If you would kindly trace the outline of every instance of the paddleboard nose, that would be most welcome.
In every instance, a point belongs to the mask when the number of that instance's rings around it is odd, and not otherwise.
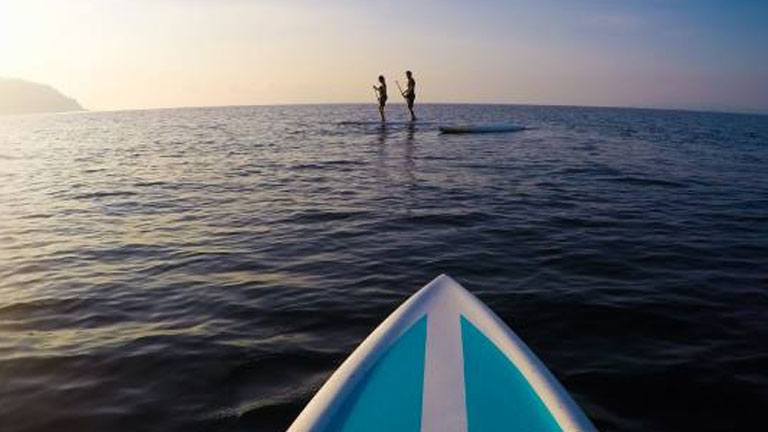
[[[388,317],[350,356],[329,379],[298,417],[288,432],[468,432],[493,432],[519,430],[543,432],[582,432],[595,430],[591,423],[550,372],[514,332],[484,304],[447,274],[441,274],[409,298]]]

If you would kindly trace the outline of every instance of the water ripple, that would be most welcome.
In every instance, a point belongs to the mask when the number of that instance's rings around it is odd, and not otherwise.
[[[419,107],[427,121],[410,125],[395,111],[392,124],[380,126],[374,107],[337,105],[166,110],[0,118],[0,338],[0,430],[12,432],[65,431],[283,431],[327,377],[371,330],[414,290],[441,272],[450,273],[480,296],[533,347],[603,431],[753,430],[768,400],[765,343],[768,338],[768,173],[768,129],[765,117],[666,111],[564,107],[441,105]],[[440,122],[520,123],[531,128],[516,135],[442,136],[436,130]]]

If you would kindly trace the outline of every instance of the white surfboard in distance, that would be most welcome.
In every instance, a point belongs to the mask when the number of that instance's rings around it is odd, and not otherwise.
[[[526,130],[527,128],[523,126],[507,124],[492,124],[487,125],[443,125],[439,126],[440,133],[451,134],[489,133],[500,133],[517,132]]]
[[[441,275],[410,297],[385,320],[341,365],[320,389],[289,428],[288,432],[507,432],[521,431],[542,432],[591,432],[597,430],[556,379],[516,334],[483,303],[447,275]]]

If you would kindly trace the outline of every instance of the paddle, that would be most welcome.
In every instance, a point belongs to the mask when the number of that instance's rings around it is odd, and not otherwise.
[[[403,97],[405,98],[405,94],[402,89],[400,83],[399,85],[399,81],[395,80],[397,81],[395,81],[400,92]]]

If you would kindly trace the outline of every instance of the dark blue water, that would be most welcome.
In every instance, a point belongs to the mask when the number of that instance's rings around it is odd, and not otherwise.
[[[329,106],[220,108],[0,117],[0,430],[8,432],[280,431],[286,428],[321,384],[359,342],[405,298],[440,273],[449,273],[485,301],[532,347],[603,431],[720,431],[759,430],[768,401],[768,117],[644,110],[506,106],[420,106],[418,114],[434,123],[378,127],[374,106]],[[436,133],[438,122],[515,122],[535,129],[515,134],[447,136]],[[392,106],[390,115],[401,122],[404,107]]]

